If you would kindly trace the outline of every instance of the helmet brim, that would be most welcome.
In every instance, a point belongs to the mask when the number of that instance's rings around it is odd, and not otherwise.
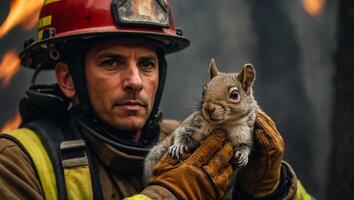
[[[133,38],[131,37],[142,39],[153,40],[157,42],[162,47],[166,54],[168,54],[180,51],[186,48],[190,45],[190,41],[182,36],[175,35],[171,35],[154,32],[125,31],[119,30],[121,31],[104,31],[92,32],[92,30],[88,30],[85,32],[81,30],[80,33],[72,32],[67,32],[64,34],[54,36],[56,37],[41,40],[41,41],[34,42],[26,47],[20,54],[22,59],[34,61],[35,60],[40,60],[35,58],[37,49],[47,49],[50,44],[54,44],[64,42],[70,42],[70,40],[79,39],[90,39],[98,37],[102,38],[107,37],[111,39],[117,37],[117,40],[121,40],[125,38]],[[34,63],[26,64],[26,62],[21,63],[26,67],[35,68],[36,64]],[[54,66],[48,66],[43,69],[53,69]]]

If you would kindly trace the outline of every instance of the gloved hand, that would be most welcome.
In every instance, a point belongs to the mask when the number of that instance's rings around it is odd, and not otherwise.
[[[279,184],[280,178],[281,166],[284,150],[284,142],[274,123],[271,118],[262,111],[258,110],[255,126],[255,145],[250,157],[247,165],[241,169],[237,177],[236,183],[238,188],[250,195],[254,198],[258,198],[266,196],[270,194],[276,190]]]
[[[156,193],[161,193],[161,186],[173,193],[175,197],[183,199],[195,200],[206,199],[210,200],[222,198],[232,176],[234,169],[230,162],[230,161],[233,156],[233,149],[231,143],[226,141],[224,132],[220,130],[216,130],[213,135],[209,136],[202,144],[202,145],[183,161],[179,161],[173,158],[167,153],[162,158],[153,169],[153,176],[149,181],[149,186],[141,193],[150,197],[151,198],[162,199],[161,194],[156,195]]]

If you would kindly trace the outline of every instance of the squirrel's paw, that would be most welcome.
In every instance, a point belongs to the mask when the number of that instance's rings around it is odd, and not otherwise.
[[[182,159],[183,155],[188,151],[188,146],[184,144],[174,144],[170,147],[169,148],[169,152],[171,156],[178,159]]]
[[[246,152],[239,150],[240,151],[236,151],[235,155],[236,161],[236,163],[238,167],[244,167],[248,162],[248,154]]]

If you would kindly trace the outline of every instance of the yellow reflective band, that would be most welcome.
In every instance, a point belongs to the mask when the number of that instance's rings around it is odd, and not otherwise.
[[[142,194],[138,194],[134,195],[130,197],[124,198],[124,200],[152,200],[152,199]]]
[[[50,15],[45,17],[44,17],[40,19],[39,20],[38,25],[38,29],[40,29],[46,26],[47,26],[51,25],[52,21],[52,16]]]
[[[57,200],[57,191],[55,175],[54,169],[51,161],[46,150],[43,145],[39,137],[31,130],[26,128],[17,129],[12,131],[7,134],[13,137],[22,144],[29,154],[33,162],[38,173],[38,174],[44,194],[46,200]]]
[[[89,200],[93,199],[93,195],[91,181],[90,175],[89,168],[88,166],[79,166],[81,167],[68,168],[70,169],[65,168],[64,171],[65,178],[69,200]]]
[[[300,181],[297,181],[297,189],[295,197],[295,200],[313,200],[312,196],[307,193],[305,189],[302,185]]]
[[[56,2],[61,0],[45,0],[43,4],[43,6]]]
[[[16,139],[27,151],[32,160],[38,174],[40,181],[44,194],[46,200],[57,200],[57,188],[54,168],[52,163],[46,150],[43,144],[37,134],[31,130],[26,128],[20,128],[22,129],[17,129],[10,132],[6,133]],[[65,183],[69,200],[93,200],[93,193],[91,181],[90,171],[88,165],[83,166],[68,168],[64,168]]]
[[[38,41],[41,41],[43,37],[43,30],[39,31],[38,30],[37,39],[38,37]]]

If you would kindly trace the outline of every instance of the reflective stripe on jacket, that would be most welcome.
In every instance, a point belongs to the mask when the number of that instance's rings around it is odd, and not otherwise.
[[[26,128],[20,128],[22,129],[17,129],[5,134],[15,139],[17,143],[21,145],[28,154],[32,160],[39,177],[44,194],[46,200],[58,200],[55,172],[52,163],[48,154],[43,144],[37,134],[31,130]],[[90,176],[89,169],[88,165],[84,166],[80,166],[69,168],[65,168],[64,171],[65,180],[67,187],[68,199],[83,200],[88,200],[93,199],[93,195]]]
[[[295,200],[314,200],[314,198],[306,192],[305,188],[303,186],[300,181],[297,181],[297,189],[295,197]]]

